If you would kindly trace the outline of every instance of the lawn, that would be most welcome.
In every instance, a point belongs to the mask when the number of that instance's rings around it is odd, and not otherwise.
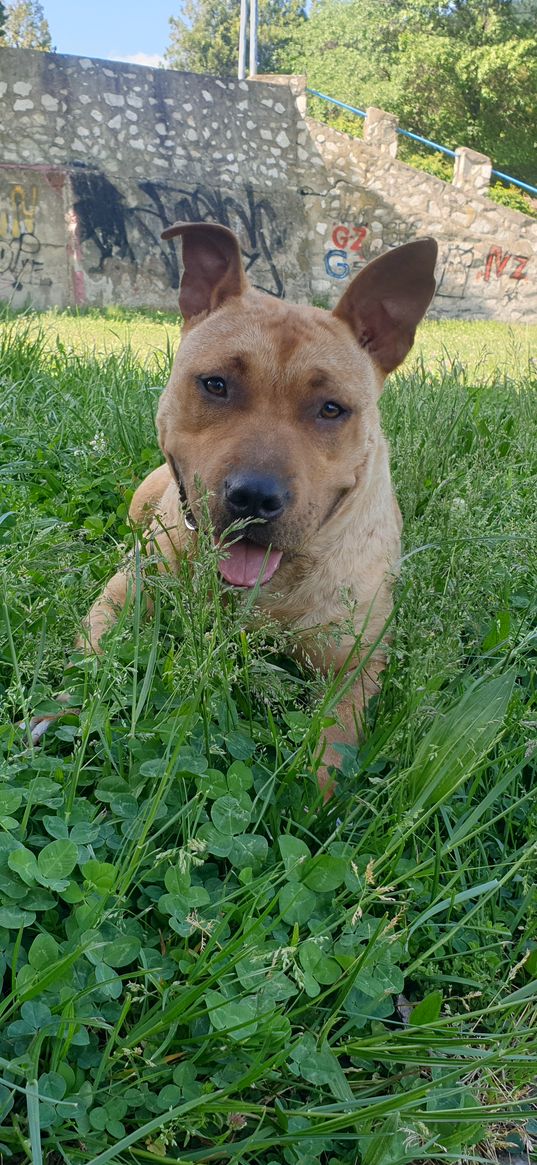
[[[415,347],[408,360],[409,368],[422,357],[429,367],[441,372],[445,366],[461,363],[467,373],[482,380],[500,372],[514,378],[525,375],[531,358],[537,351],[537,325],[505,324],[497,322],[447,321],[439,322],[428,319],[419,329]],[[38,331],[44,331],[48,348],[54,350],[59,341],[68,351],[103,355],[122,352],[127,345],[141,361],[176,347],[179,335],[177,313],[147,312],[112,307],[101,311],[52,311],[19,319],[22,326],[28,324]]]
[[[70,645],[84,610],[133,543],[126,512],[134,487],[159,461],[153,418],[177,331],[171,318],[118,314],[17,319],[0,325],[0,776],[0,1154],[17,1165],[221,1162],[245,1165],[396,1165],[418,1161],[482,1160],[510,1145],[519,1153],[537,1133],[537,812],[536,793],[537,367],[527,357],[536,328],[430,323],[420,333],[417,357],[389,381],[382,408],[406,532],[389,665],[360,749],[347,751],[337,793],[326,807],[319,802],[313,760],[323,724],[332,716],[337,686],[299,672],[287,659],[285,636],[266,625],[245,637],[243,598],[224,603],[209,539],[191,573],[150,580],[154,617],[146,620],[140,588],[99,664],[72,655]],[[16,723],[68,685],[82,711],[65,718],[33,751]]]

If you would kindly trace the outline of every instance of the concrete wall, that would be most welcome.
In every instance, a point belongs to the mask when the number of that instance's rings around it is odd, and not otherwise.
[[[0,163],[0,298],[17,306],[30,302],[40,307],[65,306],[71,302],[69,260],[66,232],[66,217],[69,212],[68,180],[64,169],[45,166],[24,167],[19,164]]]
[[[162,243],[159,232],[174,219],[219,221],[237,230],[251,282],[272,294],[305,301],[313,295],[333,304],[362,263],[387,248],[420,235],[434,234],[440,242],[439,288],[432,314],[537,320],[537,221],[496,206],[486,196],[487,160],[461,150],[454,186],[397,162],[394,120],[380,111],[370,110],[362,142],[306,119],[303,78],[269,78],[245,82],[37,52],[0,49],[0,299],[17,306],[126,304],[174,309],[180,277],[180,249],[175,241]]]

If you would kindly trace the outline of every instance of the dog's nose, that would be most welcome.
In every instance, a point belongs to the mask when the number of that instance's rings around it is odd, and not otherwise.
[[[242,472],[226,479],[224,486],[226,500],[228,509],[234,518],[261,518],[267,521],[273,520],[280,516],[284,509],[288,496],[281,482],[271,476],[253,472]]]

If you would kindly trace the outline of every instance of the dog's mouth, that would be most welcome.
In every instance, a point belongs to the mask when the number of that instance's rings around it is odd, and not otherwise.
[[[234,586],[249,589],[268,583],[279,567],[284,551],[274,549],[269,545],[259,544],[244,536],[228,543],[225,540],[219,543],[225,555],[218,560],[218,569],[225,581]],[[197,523],[189,504],[184,483],[174,459],[173,463],[179,491],[179,496],[185,525],[188,530],[193,532],[197,530]]]
[[[227,554],[219,560],[218,567],[222,576],[227,582],[236,587],[247,588],[254,588],[257,584],[264,585],[272,578],[279,566],[282,558],[282,551],[256,544],[244,537],[224,547]]]

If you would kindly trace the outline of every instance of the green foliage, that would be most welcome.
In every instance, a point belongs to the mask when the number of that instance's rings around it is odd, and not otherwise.
[[[453,148],[459,145],[466,145],[490,156],[495,166],[530,182],[535,182],[534,115],[537,98],[537,40],[533,37],[515,37],[504,42],[468,46],[451,38],[418,34],[406,37],[400,57],[390,76],[389,107],[397,112],[402,125]],[[516,134],[509,128],[517,126]]]
[[[453,175],[453,160],[439,152],[430,151],[425,147],[421,148],[412,142],[400,139],[398,155],[399,159],[414,168],[426,172],[447,182],[451,182]]]
[[[537,171],[535,161],[535,110],[537,106],[537,40],[534,23],[533,35],[514,37],[500,44],[478,46],[461,66],[462,82],[468,84],[475,113],[470,137],[465,143],[491,156],[495,167],[537,186]]]
[[[128,350],[99,358],[49,344],[25,318],[0,326],[0,473],[2,482],[0,644],[0,976],[0,1153],[16,1165],[42,1161],[227,1160],[257,1165],[395,1165],[416,1160],[459,1159],[481,1140],[512,1139],[532,1110],[525,1097],[536,1076],[536,1017],[535,577],[537,572],[535,365],[526,366],[515,383],[500,372],[483,384],[450,354],[450,326],[434,325],[445,357],[411,366],[392,379],[383,401],[384,424],[392,441],[394,478],[405,521],[405,549],[389,667],[360,749],[350,749],[334,800],[322,806],[312,762],[328,707],[325,686],[285,662],[286,636],[259,625],[245,639],[243,598],[230,593],[224,602],[211,538],[203,538],[199,561],[176,580],[162,574],[148,580],[154,621],[143,621],[141,599],[119,624],[99,665],[76,656],[66,680],[63,655],[87,604],[133,542],[125,511],[136,481],[160,461],[154,434],[155,385],[164,383],[170,360],[154,357],[143,365]],[[53,692],[69,685],[75,706],[33,751],[15,721],[37,707],[54,708]]]
[[[13,0],[6,7],[3,34],[5,44],[9,47],[22,48],[44,51],[53,51],[50,29],[44,13],[43,6],[38,0]]]
[[[237,74],[240,7],[241,0],[189,0],[182,7],[182,15],[170,18],[171,34],[165,58],[168,67],[223,76]],[[258,66],[261,73],[284,72],[283,62],[293,37],[298,35],[305,18],[304,8],[300,0],[260,0],[258,32]]]
[[[516,186],[505,184],[500,181],[493,182],[489,189],[489,196],[494,202],[533,217],[537,217],[537,198],[532,198]]]
[[[451,149],[464,144],[492,157],[495,166],[531,183],[536,183],[534,130],[537,95],[537,41],[535,37],[536,4],[521,5],[504,0],[472,0],[440,6],[419,0],[396,4],[391,0],[317,0],[303,29],[299,29],[285,60],[287,71],[307,72],[309,86],[360,108],[375,105],[397,114],[402,127],[437,141]],[[320,102],[311,108],[323,120],[354,133],[352,122],[341,124],[341,111]]]

